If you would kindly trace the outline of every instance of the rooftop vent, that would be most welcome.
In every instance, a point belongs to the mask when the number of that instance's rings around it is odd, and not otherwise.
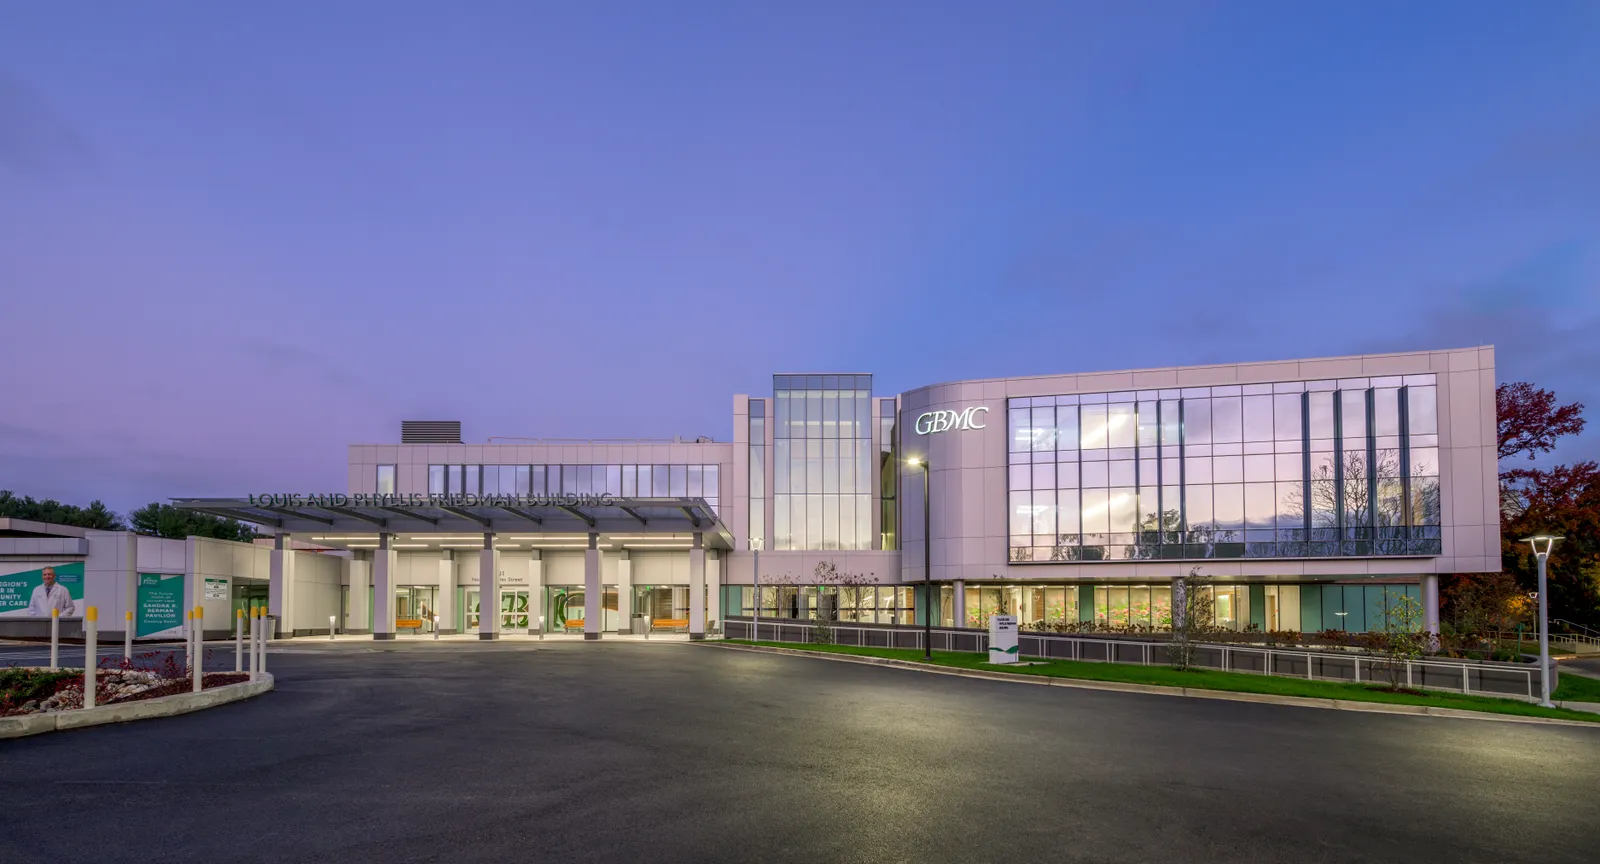
[[[409,420],[402,421],[401,444],[462,444],[460,421],[424,421]]]

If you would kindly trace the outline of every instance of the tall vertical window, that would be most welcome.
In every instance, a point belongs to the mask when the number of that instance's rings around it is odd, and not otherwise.
[[[872,549],[871,529],[872,463],[876,450],[871,420],[871,375],[779,375],[774,377],[774,549]]]
[[[396,465],[376,465],[376,494],[389,495],[395,494],[395,483]]]
[[[887,398],[879,401],[879,421],[878,444],[881,548],[885,550],[898,549],[898,506],[897,495],[899,479],[899,460],[896,433],[897,410],[894,398]]]
[[[747,538],[765,540],[765,521],[766,411],[766,400],[750,399],[749,404],[748,431],[748,489],[749,509]]]
[[[1440,554],[1438,422],[1435,376],[1419,375],[1008,399],[1008,519],[1011,561],[1311,557]]]

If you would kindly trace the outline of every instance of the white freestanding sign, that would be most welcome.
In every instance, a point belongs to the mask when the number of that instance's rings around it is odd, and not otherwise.
[[[1019,653],[1017,619],[1014,615],[997,615],[989,617],[989,663],[1006,664],[1017,662]]]

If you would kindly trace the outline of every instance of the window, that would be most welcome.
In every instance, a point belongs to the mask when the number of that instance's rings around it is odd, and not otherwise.
[[[1327,380],[1010,399],[1007,406],[1009,457],[1007,508],[1012,561],[1313,557],[1441,554],[1436,380],[1432,374],[1389,378]]]
[[[773,477],[774,549],[870,549],[875,545],[871,530],[874,454],[882,462],[885,444],[873,440],[882,432],[872,424],[871,375],[774,375]]]
[[[395,494],[396,474],[396,465],[378,465],[376,472],[376,493],[383,495],[390,495]]]
[[[747,538],[765,541],[766,536],[765,515],[766,496],[765,491],[766,451],[766,400],[752,398],[749,402],[748,431],[748,479],[747,486],[749,506]]]

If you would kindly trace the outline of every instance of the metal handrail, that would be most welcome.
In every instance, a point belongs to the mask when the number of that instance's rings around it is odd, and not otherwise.
[[[1220,653],[1220,664],[1196,664],[1225,671],[1272,676],[1279,661],[1288,660],[1291,667],[1305,665],[1305,673],[1277,676],[1359,683],[1373,680],[1376,672],[1393,668],[1394,662],[1377,655],[1349,654],[1344,655],[1225,643],[1196,643],[1200,647]],[[1406,686],[1468,694],[1490,692],[1494,695],[1537,702],[1536,670],[1508,664],[1455,662],[1432,660],[1403,660]],[[1084,657],[1084,645],[1136,647],[1141,660],[1134,665],[1157,665],[1152,662],[1157,649],[1170,648],[1171,642],[1086,638],[1056,634],[1019,634],[1019,648],[1023,637],[1070,644],[1070,658],[1028,653],[1021,656],[1089,662],[1128,662],[1116,658],[1122,653],[1106,646],[1102,658]],[[828,623],[827,628],[835,633],[843,632],[857,633],[855,647],[870,647],[860,633],[883,633],[890,647],[923,648],[921,629]],[[772,629],[778,640],[809,644],[817,624],[761,619],[754,641],[760,641],[761,631]],[[1526,694],[1471,688],[1472,671],[1477,670],[1482,685],[1484,671],[1521,676]],[[935,628],[935,650],[961,651],[951,646],[957,637],[977,640],[975,653],[983,653],[989,635],[982,631]],[[1439,670],[1461,686],[1444,687],[1420,681],[1430,669]],[[1232,658],[1243,655],[1262,657],[1262,669],[1239,668]],[[729,618],[724,625],[735,624],[749,627],[750,619]],[[1328,674],[1330,667],[1338,670],[1351,669],[1353,677]],[[796,633],[800,638],[783,639],[786,628]],[[1363,664],[1370,671],[1366,678],[1361,677]],[[894,645],[898,641],[912,641],[910,646]],[[909,633],[909,640],[895,638]],[[835,636],[832,644],[844,644]]]
[[[1563,619],[1550,619],[1549,623],[1552,625],[1558,624],[1562,625],[1570,630],[1575,629],[1581,631],[1581,635],[1587,636],[1600,639],[1600,632],[1583,625]]]
[[[1550,642],[1564,642],[1589,645],[1600,648],[1600,637],[1596,637],[1579,634],[1550,632],[1548,638]],[[1520,634],[1521,641],[1529,647],[1523,649],[1528,653],[1538,653],[1538,633],[1526,631]],[[1491,631],[1486,634],[1490,639],[1502,642],[1516,641],[1519,635],[1515,632],[1501,631]]]

